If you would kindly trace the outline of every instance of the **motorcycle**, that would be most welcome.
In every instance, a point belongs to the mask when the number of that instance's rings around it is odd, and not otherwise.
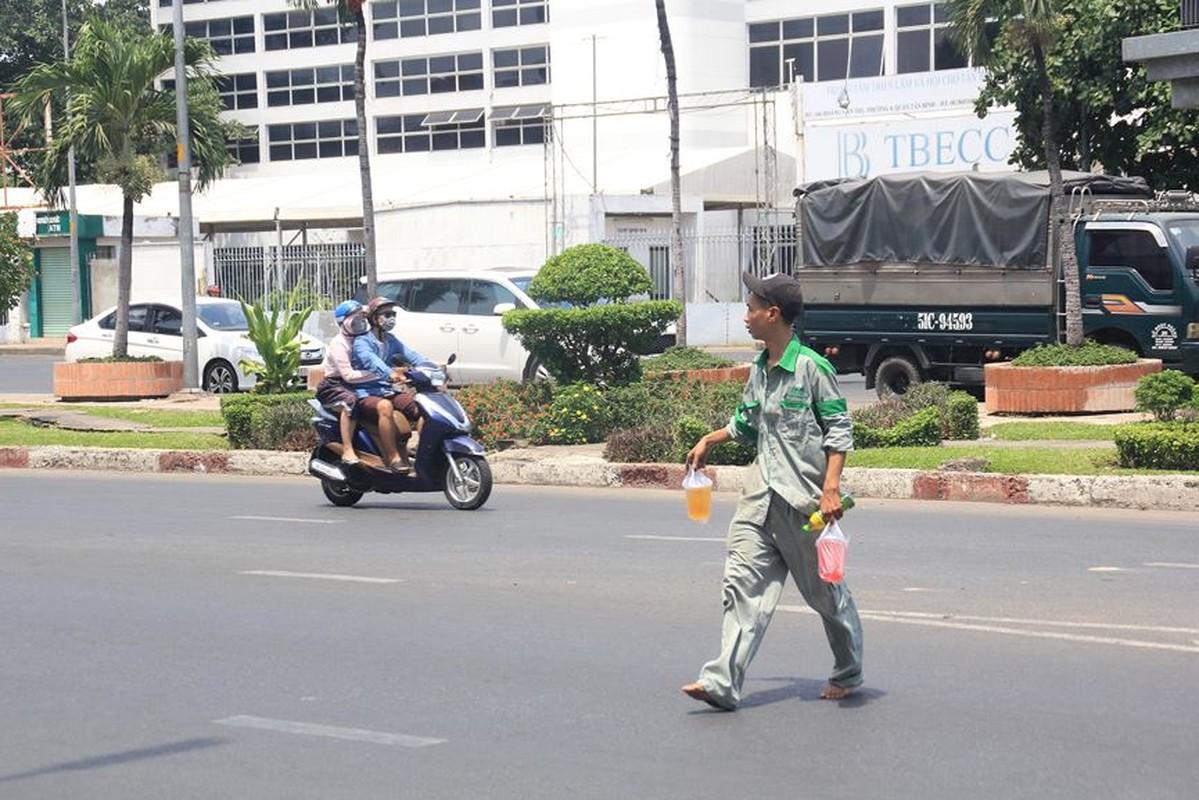
[[[314,399],[308,401],[316,412],[311,420],[319,442],[311,454],[308,469],[309,473],[320,480],[325,497],[335,506],[347,507],[356,504],[366,492],[390,493],[443,491],[451,506],[461,510],[475,510],[484,505],[492,490],[492,475],[483,446],[470,436],[471,424],[461,404],[445,390],[447,377],[444,370],[432,367],[410,367],[406,379],[416,390],[415,400],[424,418],[413,463],[415,473],[409,474],[392,472],[383,462],[381,449],[373,435],[360,425],[355,428],[354,448],[360,459],[356,464],[341,463],[341,439],[338,418]],[[456,357],[451,355],[445,364],[452,364]]]

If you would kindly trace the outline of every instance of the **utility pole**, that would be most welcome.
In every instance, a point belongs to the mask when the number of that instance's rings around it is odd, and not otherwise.
[[[183,353],[183,381],[185,390],[199,389],[197,348],[198,334],[196,316],[196,289],[190,176],[191,164],[189,129],[189,116],[184,49],[183,0],[173,0],[173,30],[175,49],[175,78],[177,129],[177,164],[179,188],[179,200],[178,237],[180,250]]]
[[[591,34],[592,72],[592,132],[593,136],[592,159],[593,163],[592,176],[592,195],[598,195],[598,121],[597,98],[597,35]]]
[[[71,284],[73,297],[72,310],[73,325],[81,323],[84,317],[82,305],[81,280],[79,262],[78,229],[78,215],[76,199],[76,156],[73,142],[68,148],[68,192],[69,214],[69,249]],[[69,61],[70,51],[67,6],[66,0],[61,0],[64,61]]]

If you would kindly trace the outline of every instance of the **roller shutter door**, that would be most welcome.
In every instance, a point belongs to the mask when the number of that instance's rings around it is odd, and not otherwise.
[[[74,322],[74,297],[72,289],[69,248],[43,248],[40,252],[40,293],[42,332],[43,337],[52,337],[65,336]]]

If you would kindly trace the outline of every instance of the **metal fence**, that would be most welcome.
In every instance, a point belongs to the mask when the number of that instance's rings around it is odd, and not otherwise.
[[[1181,0],[1180,8],[1181,22],[1181,27],[1184,29],[1199,27],[1199,0]]]
[[[688,302],[735,302],[742,299],[741,276],[742,270],[763,276],[777,271],[793,275],[797,262],[795,227],[788,225],[754,226],[739,229],[694,231],[685,229],[682,234],[684,268],[687,280]],[[655,285],[650,295],[656,299],[672,297],[673,276],[670,264],[670,233],[666,231],[634,231],[617,233],[604,238],[604,243],[624,250],[645,266]]]
[[[354,295],[365,272],[365,252],[362,244],[336,243],[282,246],[222,247],[213,249],[214,280],[222,295],[272,307],[280,302],[296,287],[301,287],[302,299],[327,307]]]

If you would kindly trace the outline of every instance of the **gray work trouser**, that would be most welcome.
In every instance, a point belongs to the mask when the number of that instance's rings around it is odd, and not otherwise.
[[[772,492],[764,525],[756,522],[748,504],[740,503],[729,529],[727,558],[723,581],[724,615],[720,656],[703,666],[698,680],[715,701],[732,709],[738,704],[746,670],[762,640],[781,595],[786,576],[789,571],[807,604],[821,615],[834,658],[834,668],[828,682],[849,689],[862,683],[862,632],[855,603],[845,584],[830,584],[819,579],[815,543],[818,532],[801,530],[807,517]]]

